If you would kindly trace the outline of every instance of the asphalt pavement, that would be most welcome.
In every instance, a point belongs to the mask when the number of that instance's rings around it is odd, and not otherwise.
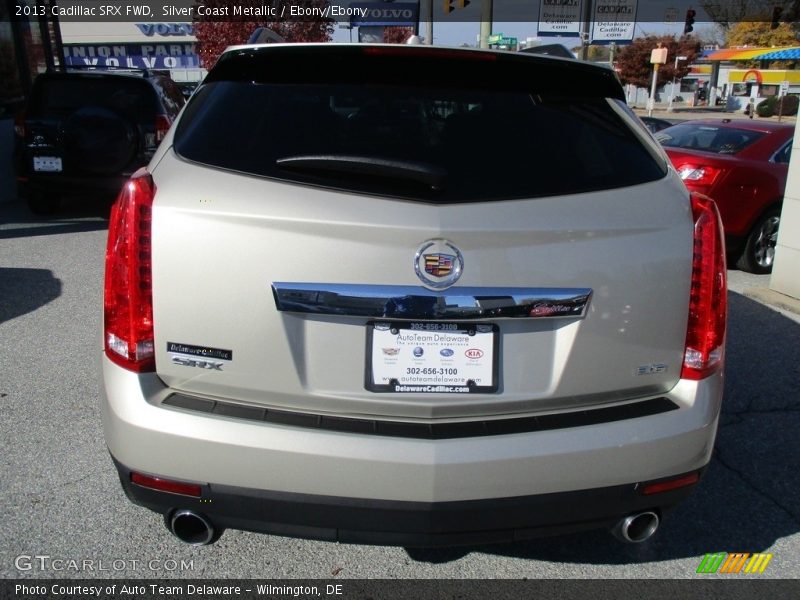
[[[800,323],[736,291],[731,291],[725,401],[715,453],[708,473],[692,497],[669,514],[656,536],[643,545],[623,545],[602,531],[503,545],[409,552],[401,548],[339,544],[229,531],[212,547],[189,547],[169,535],[157,515],[134,505],[125,498],[104,444],[99,410],[98,369],[101,346],[102,267],[107,224],[102,206],[71,205],[54,220],[37,220],[20,204],[0,204],[0,481],[0,577],[74,577],[375,578],[699,578],[695,571],[706,552],[769,552],[775,555],[762,577],[795,578],[800,574],[800,435]],[[742,285],[767,286],[767,276],[748,279]],[[740,277],[732,272],[735,288]]]

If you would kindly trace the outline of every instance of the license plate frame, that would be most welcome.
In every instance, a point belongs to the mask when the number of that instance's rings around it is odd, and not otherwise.
[[[499,329],[496,324],[449,322],[368,321],[366,327],[365,390],[377,393],[415,393],[419,394],[442,393],[473,393],[494,394],[499,390]],[[413,352],[421,348],[419,356]],[[487,373],[490,378],[486,385]]]
[[[63,167],[62,158],[53,156],[33,156],[33,170],[36,172],[63,172]]]

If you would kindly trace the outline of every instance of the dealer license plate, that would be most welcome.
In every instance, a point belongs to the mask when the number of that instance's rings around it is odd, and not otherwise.
[[[498,329],[496,325],[480,324],[414,322],[369,322],[368,327],[366,378],[365,389],[375,392],[424,393],[492,393],[498,391]]]
[[[33,157],[33,165],[34,171],[41,172],[62,172],[62,159],[59,157],[53,157],[39,156],[37,157]]]

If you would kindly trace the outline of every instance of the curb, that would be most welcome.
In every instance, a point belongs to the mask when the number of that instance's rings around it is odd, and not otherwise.
[[[794,314],[800,316],[800,300],[794,298],[764,287],[749,287],[742,290],[742,295],[764,304],[781,309]]]

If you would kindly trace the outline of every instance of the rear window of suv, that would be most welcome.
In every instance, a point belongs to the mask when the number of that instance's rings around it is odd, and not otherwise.
[[[352,54],[330,66],[313,62],[313,54],[302,54],[292,75],[279,60],[260,71],[250,60],[252,71],[222,63],[190,101],[175,136],[175,150],[182,158],[214,167],[274,179],[343,190],[442,203],[550,196],[630,186],[664,177],[665,167],[650,153],[610,104],[617,100],[587,94],[584,90],[560,81],[525,83],[542,61],[519,63],[526,68],[493,70],[481,59],[473,65],[456,58],[410,60],[404,69],[394,60]],[[541,68],[541,78],[558,71]]]
[[[669,147],[700,150],[720,154],[735,154],[743,150],[764,136],[763,132],[749,130],[732,127],[723,127],[710,125],[686,123],[674,126],[658,132],[655,137],[664,147]]]
[[[89,106],[101,107],[111,110],[133,122],[151,124],[157,111],[156,95],[146,82],[137,78],[119,75],[70,74],[69,75],[46,76],[38,79],[32,97],[29,112],[31,117],[60,118],[68,117],[77,110]]]

